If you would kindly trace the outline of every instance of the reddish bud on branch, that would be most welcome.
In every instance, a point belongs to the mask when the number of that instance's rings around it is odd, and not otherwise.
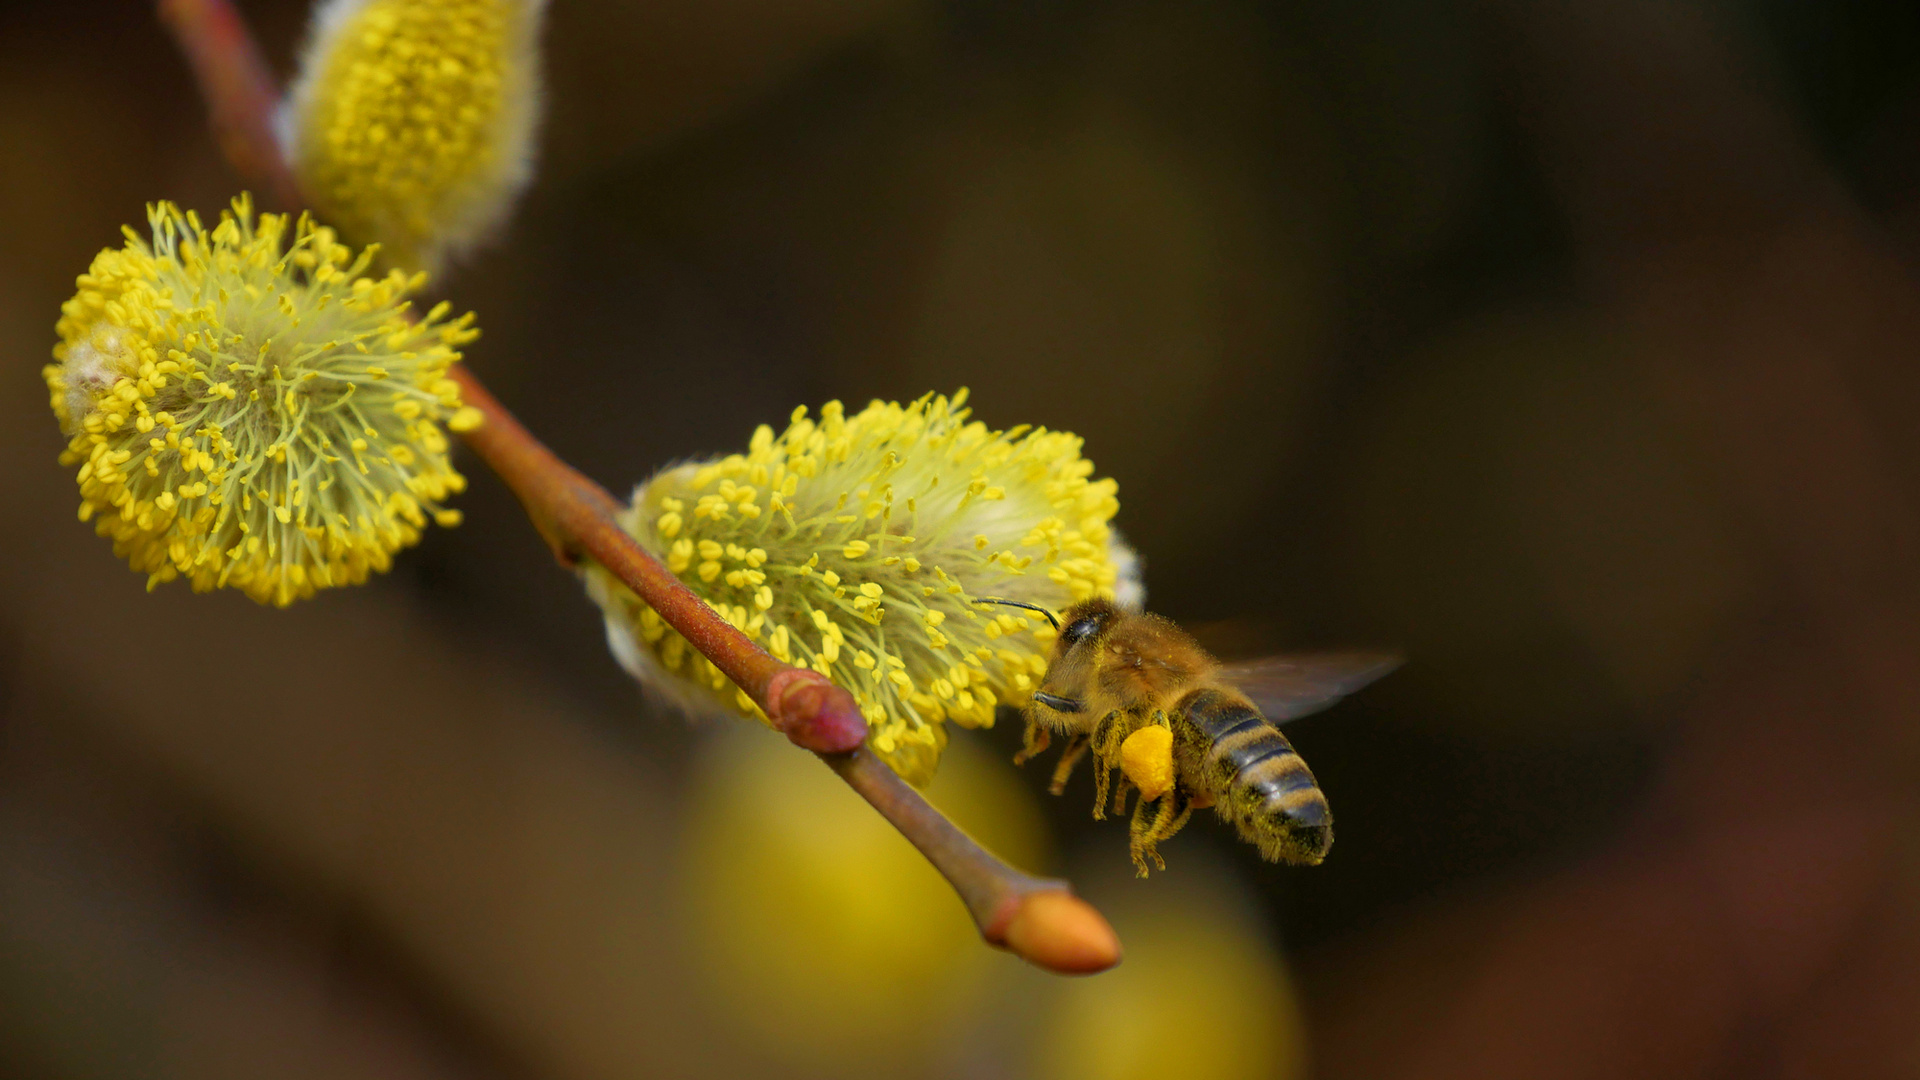
[[[816,671],[789,667],[776,673],[768,684],[765,710],[774,726],[796,744],[820,754],[856,751],[863,743],[867,733],[867,724],[850,694]]]

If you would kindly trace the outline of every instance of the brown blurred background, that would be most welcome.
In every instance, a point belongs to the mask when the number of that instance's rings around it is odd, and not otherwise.
[[[0,19],[0,859],[0,1074],[24,1077],[961,1077],[1920,1076],[1920,858],[1913,828],[1920,727],[1916,245],[1920,245],[1920,9],[1890,0],[1126,2],[1122,0],[551,0],[550,105],[539,179],[509,233],[440,286],[486,330],[470,362],[561,455],[617,490],[675,458],[729,450],[797,405],[972,387],[982,420],[1072,428],[1122,491],[1121,527],[1144,554],[1151,607],[1196,627],[1224,654],[1343,645],[1399,646],[1412,662],[1359,699],[1292,729],[1338,811],[1340,843],[1317,870],[1264,866],[1209,818],[1167,845],[1168,873],[1132,881],[1121,823],[1091,823],[1084,777],[1061,801],[1007,763],[1017,731],[961,735],[933,796],[1011,859],[1072,878],[1112,916],[1130,951],[1120,970],[1086,981],[1051,980],[981,947],[946,888],[816,763],[758,729],[698,729],[649,709],[604,652],[597,614],[478,465],[462,528],[435,532],[377,585],[276,612],[171,586],[151,595],[83,524],[38,373],[75,275],[155,198],[213,212],[235,193],[183,66],[140,1],[9,0]],[[306,16],[297,0],[242,3],[284,75]]]

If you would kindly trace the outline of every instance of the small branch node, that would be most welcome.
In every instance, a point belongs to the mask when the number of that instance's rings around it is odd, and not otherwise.
[[[814,670],[789,667],[776,672],[767,685],[766,698],[768,715],[775,728],[800,747],[819,753],[844,753],[858,749],[864,742],[869,727],[851,695]]]

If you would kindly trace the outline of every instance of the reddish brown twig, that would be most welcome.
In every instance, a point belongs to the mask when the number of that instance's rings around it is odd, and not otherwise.
[[[1048,970],[1073,974],[1101,971],[1119,962],[1119,943],[1108,923],[1092,906],[1072,895],[1065,882],[1023,875],[983,849],[863,747],[867,727],[850,694],[815,671],[781,664],[717,614],[619,526],[615,496],[563,462],[521,425],[463,364],[452,369],[466,402],[481,411],[484,422],[465,436],[468,445],[507,483],[564,566],[590,556],[626,585],[755,701],[790,740],[816,753],[927,857],[958,891],[986,940]],[[269,190],[288,210],[302,206],[298,184],[272,135],[270,120],[277,94],[251,37],[229,0],[159,0],[159,11],[194,69],[228,158],[243,176]]]

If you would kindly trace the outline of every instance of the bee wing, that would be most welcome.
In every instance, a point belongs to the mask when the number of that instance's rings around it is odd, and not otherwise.
[[[1322,710],[1397,668],[1403,661],[1397,654],[1373,652],[1344,652],[1336,653],[1270,656],[1227,664],[1220,669],[1219,676],[1242,691],[1276,725]]]

